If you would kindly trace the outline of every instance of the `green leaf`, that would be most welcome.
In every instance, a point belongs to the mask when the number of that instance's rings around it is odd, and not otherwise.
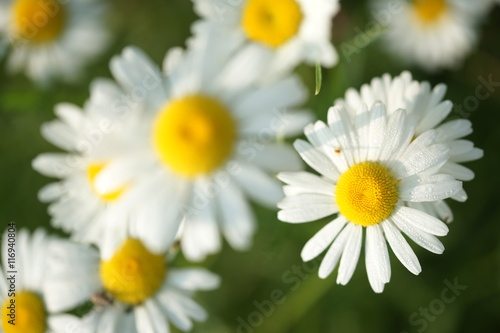
[[[322,71],[321,66],[318,61],[316,64],[315,71],[315,81],[316,85],[315,90],[315,95],[317,95],[320,93],[322,84]]]

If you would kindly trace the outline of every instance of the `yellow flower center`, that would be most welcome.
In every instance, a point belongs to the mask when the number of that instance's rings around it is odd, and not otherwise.
[[[16,37],[36,43],[45,43],[55,40],[62,32],[66,23],[67,17],[67,12],[65,7],[56,0],[17,0],[12,7],[13,15],[13,26]]]
[[[140,240],[130,238],[125,241],[121,247],[113,256],[109,261],[102,261],[100,268],[100,275],[104,288],[108,292],[116,299],[124,303],[131,304],[139,304],[150,297],[159,289],[163,282],[166,275],[167,268],[164,255],[159,255],[153,254],[146,249]]]
[[[87,178],[93,192],[102,200],[107,203],[113,202],[119,198],[123,193],[127,189],[124,187],[120,188],[116,190],[105,193],[100,193],[96,190],[95,185],[95,179],[99,173],[106,165],[106,163],[92,163],[87,166]]]
[[[378,223],[391,215],[398,200],[398,181],[386,167],[374,162],[364,162],[352,166],[345,172],[340,177],[337,184],[335,194],[340,213],[350,221],[350,222],[364,226],[370,226]]]
[[[281,46],[298,33],[303,17],[301,9],[296,0],[248,0],[243,12],[242,21],[242,26],[246,34],[249,39],[266,45],[272,48],[276,48]]]
[[[20,291],[15,297],[7,298],[2,307],[2,329],[4,333],[42,333],[46,332],[47,326],[45,308],[40,296],[32,292],[26,291]]]
[[[413,6],[414,12],[420,21],[426,24],[432,23],[436,21],[447,11],[448,7],[446,0],[413,0]]]
[[[154,123],[152,140],[157,154],[162,162],[168,167],[180,174],[189,177],[194,177],[201,174],[207,174],[219,167],[228,159],[233,150],[236,138],[236,124],[229,110],[218,101],[210,97],[201,95],[193,95],[169,102],[160,112]]]

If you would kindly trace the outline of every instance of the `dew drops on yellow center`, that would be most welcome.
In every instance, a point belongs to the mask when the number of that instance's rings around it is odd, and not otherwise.
[[[370,226],[381,222],[392,214],[398,199],[399,192],[398,187],[399,182],[385,166],[375,162],[364,162],[353,165],[341,175],[336,186],[335,192],[336,202],[340,212],[350,222],[364,226]]]

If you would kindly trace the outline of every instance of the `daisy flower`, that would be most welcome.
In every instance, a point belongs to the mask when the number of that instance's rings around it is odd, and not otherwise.
[[[258,0],[225,1],[207,0],[195,0],[195,10],[203,18],[202,22],[197,22],[194,27],[195,33],[207,29],[206,25],[214,25],[236,35],[246,45],[240,55],[249,60],[247,66],[254,64],[262,69],[262,74],[268,77],[288,71],[303,61],[311,65],[318,63],[326,67],[333,67],[338,60],[338,56],[330,41],[331,36],[332,18],[339,10],[340,6],[337,0],[278,0],[272,1]]]
[[[458,67],[466,56],[473,50],[477,41],[477,33],[476,28],[486,8],[482,1],[452,0],[413,0],[409,1],[399,0],[398,4],[401,9],[397,14],[392,15],[385,40],[391,51],[405,61],[414,63],[429,71],[433,71],[444,68],[448,69]],[[389,2],[384,0],[381,4],[387,7]]]
[[[82,73],[85,64],[102,52],[110,36],[103,25],[104,4],[97,0],[74,0],[70,1],[54,0],[1,0],[0,5],[0,35],[9,42],[11,51],[7,61],[7,69],[11,72],[18,72],[25,71],[26,75],[39,84],[46,85],[56,79],[71,82],[76,81]]]
[[[82,324],[79,318],[65,314],[58,314],[47,309],[44,285],[47,281],[48,246],[54,240],[41,229],[36,230],[31,236],[27,230],[21,229],[16,232],[11,229],[4,232],[2,243],[2,267],[0,267],[0,301],[2,305],[2,318],[0,332],[7,333],[67,333],[67,327],[81,328]],[[62,312],[71,308],[60,308]]]
[[[59,118],[41,126],[41,132],[44,138],[65,152],[39,154],[33,161],[33,168],[45,176],[59,178],[59,181],[47,185],[40,190],[39,195],[40,201],[50,203],[48,210],[52,218],[52,225],[70,233],[74,240],[81,242],[98,244],[108,232],[115,232],[111,221],[125,221],[133,218],[134,199],[128,190],[128,185],[112,191],[102,191],[96,188],[94,182],[99,173],[112,161],[120,156],[120,152],[127,148],[128,142],[123,141],[120,133],[124,130],[123,115],[108,109],[101,109],[98,97],[91,102],[87,102],[83,109],[71,104],[60,104],[55,107],[55,113]],[[122,232],[127,232],[125,227]]]
[[[264,85],[259,85],[248,75],[245,64],[231,58],[229,40],[217,38],[217,34],[211,38],[211,43],[197,44],[186,52],[176,49],[169,53],[164,63],[168,83],[154,90],[144,90],[130,114],[136,115],[127,128],[131,144],[127,146],[128,152],[112,162],[94,179],[98,190],[113,191],[127,185],[137,194],[138,218],[128,228],[132,236],[139,239],[154,252],[165,251],[166,239],[170,240],[182,221],[181,244],[185,255],[191,260],[202,260],[206,255],[218,252],[221,246],[220,232],[234,249],[245,250],[250,246],[256,225],[248,199],[273,208],[283,196],[280,183],[272,176],[282,170],[295,171],[302,168],[302,163],[288,144],[276,142],[276,138],[296,135],[312,119],[311,112],[295,110],[307,98],[307,93],[298,76],[288,76]],[[130,95],[139,87],[143,87],[142,74],[157,70],[148,57],[136,48],[128,47],[122,55],[112,60],[111,70],[123,94]],[[106,257],[123,239],[113,234],[102,250]],[[108,98],[109,103],[113,103],[114,98]],[[104,87],[95,91],[106,91]]]
[[[389,282],[391,269],[386,241],[404,266],[415,275],[422,271],[419,261],[401,232],[425,249],[440,254],[445,248],[435,236],[445,236],[449,229],[442,221],[417,209],[408,207],[405,202],[431,202],[449,197],[461,190],[461,183],[449,175],[442,174],[438,171],[448,159],[448,148],[446,144],[434,143],[438,133],[432,129],[414,138],[415,125],[403,109],[388,115],[384,104],[376,103],[369,110],[365,107],[359,108],[354,116],[350,116],[342,105],[330,108],[328,115],[328,125],[320,121],[305,127],[305,133],[310,143],[300,140],[295,141],[295,147],[303,159],[315,170],[320,173],[322,178],[308,172],[290,173],[280,173],[278,177],[287,184],[284,188],[286,197],[279,205],[278,219],[292,223],[308,222],[333,215],[338,215],[308,241],[301,253],[304,262],[313,259],[329,247],[319,269],[319,276],[326,279],[340,261],[337,283],[346,285],[352,276],[359,258],[364,232],[366,233],[365,260],[369,282],[375,292],[383,292],[384,284]]]
[[[432,89],[428,82],[419,82],[413,79],[411,73],[405,72],[393,79],[388,73],[379,78],[374,78],[370,83],[362,86],[359,92],[352,88],[347,91],[344,98],[336,100],[335,104],[343,105],[352,116],[365,104],[371,107],[374,103],[381,102],[385,104],[388,112],[390,114],[401,108],[406,110],[416,123],[415,137],[431,129],[436,129],[437,133],[436,143],[445,143],[450,147],[449,160],[440,168],[440,173],[449,174],[462,181],[471,181],[474,177],[474,172],[460,163],[476,160],[483,156],[483,151],[477,147],[470,141],[462,138],[472,133],[472,125],[470,121],[465,119],[459,119],[446,122],[445,120],[453,108],[452,102],[444,99],[447,89],[445,84],[439,84]],[[408,206],[420,209],[447,222],[451,222],[453,218],[452,211],[444,201],[434,201],[418,203],[408,202]],[[465,191],[461,190],[450,198],[464,202],[467,198]]]
[[[203,269],[176,269],[168,266],[165,255],[150,253],[140,240],[127,238],[109,260],[100,259],[98,250],[84,245],[61,240],[51,245],[50,252],[51,258],[48,268],[50,279],[46,287],[48,309],[55,311],[69,307],[74,307],[91,299],[96,306],[84,319],[90,333],[103,332],[131,333],[168,332],[170,323],[183,331],[189,331],[193,326],[192,321],[205,321],[207,314],[204,309],[191,299],[196,290],[212,290],[219,286],[219,277]]]

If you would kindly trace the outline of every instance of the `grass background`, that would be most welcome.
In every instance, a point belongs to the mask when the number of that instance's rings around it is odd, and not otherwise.
[[[198,298],[211,315],[206,323],[196,324],[193,332],[215,333],[234,332],[242,333],[365,332],[421,332],[436,333],[469,332],[500,333],[500,216],[498,192],[500,177],[496,174],[500,160],[497,150],[500,139],[500,94],[498,89],[469,116],[474,125],[474,133],[467,138],[486,151],[484,159],[467,164],[476,172],[476,180],[464,184],[470,199],[465,203],[450,202],[456,217],[448,236],[443,239],[446,249],[443,255],[438,256],[414,246],[423,268],[420,276],[412,276],[391,253],[392,280],[381,295],[375,294],[369,286],[362,257],[352,280],[347,286],[335,285],[336,271],[325,281],[317,278],[317,262],[304,266],[299,257],[302,246],[324,224],[320,222],[291,226],[277,221],[275,211],[254,207],[260,224],[252,251],[238,254],[225,244],[223,252],[207,259],[202,265],[210,268],[222,276],[223,284],[219,290],[200,294]],[[79,85],[56,85],[52,90],[40,91],[22,75],[8,76],[0,69],[0,223],[11,221],[32,229],[41,226],[50,228],[45,206],[37,201],[37,190],[50,181],[32,170],[31,161],[38,153],[55,150],[40,137],[39,128],[43,122],[53,119],[53,105],[59,102],[70,102],[81,105],[88,96],[88,84],[97,76],[110,77],[108,66],[109,59],[130,43],[143,48],[159,64],[166,50],[174,46],[182,46],[190,33],[190,25],[196,18],[189,0],[115,1],[110,3],[112,9],[109,19],[115,38],[109,50],[92,65]],[[430,74],[400,64],[385,52],[382,44],[375,42],[368,45],[348,63],[343,55],[338,66],[323,72],[323,87],[320,94],[310,99],[309,104],[321,119],[325,119],[327,110],[333,100],[342,96],[348,87],[357,87],[386,72],[396,76],[403,70],[411,70],[416,79],[430,81],[433,85],[442,82],[449,86],[447,98],[460,105],[466,97],[474,94],[480,76],[500,82],[500,7],[494,9],[480,27],[480,40],[477,50],[469,56],[461,69]],[[371,18],[366,1],[350,1],[343,4],[342,12],[335,18],[334,41],[337,46],[356,37],[357,28],[362,30]],[[457,298],[423,323],[412,325],[409,317],[432,304],[439,309],[436,299],[440,299],[445,279],[468,286]],[[314,90],[314,68],[302,67],[298,69],[313,96]],[[257,305],[278,297],[281,304],[276,304],[263,315],[256,315]],[[250,324],[240,327],[241,320]],[[181,257],[180,264],[189,266]],[[449,118],[457,118],[455,111]]]

